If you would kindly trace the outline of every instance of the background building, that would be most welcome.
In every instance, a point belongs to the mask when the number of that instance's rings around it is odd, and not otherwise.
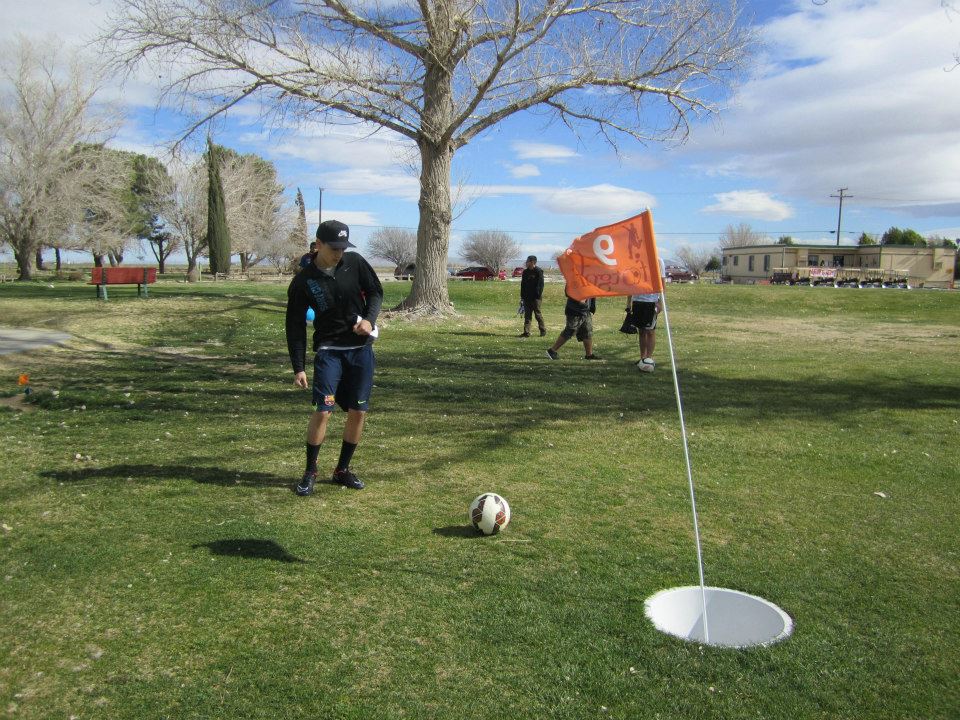
[[[772,244],[723,248],[721,273],[724,279],[740,284],[749,284],[771,281],[776,273],[783,273],[802,279],[809,276],[809,268],[828,268],[844,271],[838,275],[849,279],[904,276],[911,287],[954,288],[954,270],[957,258],[957,250],[953,248],[935,248],[895,245],[840,246],[832,245],[790,245]]]

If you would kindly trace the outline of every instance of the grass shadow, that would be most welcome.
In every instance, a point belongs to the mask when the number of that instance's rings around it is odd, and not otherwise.
[[[205,547],[214,555],[260,560],[271,560],[286,563],[306,563],[307,561],[291,554],[275,541],[255,538],[243,538],[241,539],[226,539],[195,544],[191,546],[194,550]]]
[[[481,538],[484,536],[471,525],[450,525],[442,527],[432,529],[432,532],[437,535],[450,538],[471,539]]]
[[[199,483],[224,486],[271,487],[290,487],[290,479],[269,473],[246,471],[233,471],[217,467],[209,467],[185,465],[118,464],[104,467],[88,467],[40,472],[41,476],[63,482],[76,482],[99,479],[148,481],[163,480],[191,480]]]

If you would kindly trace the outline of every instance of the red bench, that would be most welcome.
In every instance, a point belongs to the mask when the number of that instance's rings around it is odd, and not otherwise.
[[[157,267],[94,267],[91,272],[91,281],[87,284],[97,285],[97,298],[107,300],[107,285],[131,285],[136,284],[138,288],[138,297],[148,297],[148,291],[147,286],[156,282]]]

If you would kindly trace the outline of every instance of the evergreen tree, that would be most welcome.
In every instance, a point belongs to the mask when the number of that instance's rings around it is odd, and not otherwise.
[[[207,160],[208,178],[208,210],[207,241],[211,273],[222,273],[226,274],[230,273],[231,240],[226,218],[226,213],[223,186],[220,174],[220,152],[208,136]]]
[[[308,234],[305,213],[305,202],[300,188],[298,186],[295,202],[298,212],[298,219],[294,229],[294,238],[296,246],[302,248],[308,246],[307,237]]]

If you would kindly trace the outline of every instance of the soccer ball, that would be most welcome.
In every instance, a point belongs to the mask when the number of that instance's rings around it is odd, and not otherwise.
[[[492,535],[497,533],[507,526],[510,521],[511,513],[509,505],[503,497],[493,493],[483,493],[473,500],[470,506],[469,516],[473,526],[485,535]]]

